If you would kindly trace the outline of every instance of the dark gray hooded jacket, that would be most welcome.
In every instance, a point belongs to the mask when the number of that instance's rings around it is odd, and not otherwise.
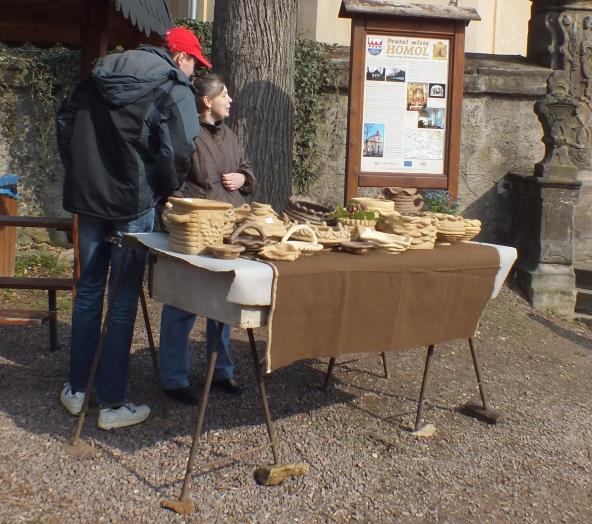
[[[58,112],[58,147],[65,169],[63,196],[63,206],[68,211],[115,221],[129,221],[148,211],[159,197],[166,197],[181,186],[187,173],[199,128],[194,94],[188,77],[178,69],[165,50],[150,46],[143,46],[136,50],[109,55],[99,60],[89,79],[80,83]]]

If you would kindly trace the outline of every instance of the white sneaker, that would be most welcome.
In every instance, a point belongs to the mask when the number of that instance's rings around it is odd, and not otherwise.
[[[140,423],[147,419],[150,413],[150,408],[146,405],[137,405],[130,403],[126,403],[117,409],[111,408],[104,408],[100,410],[97,426],[101,429],[107,430],[126,427]]]
[[[70,414],[77,416],[79,415],[83,405],[85,397],[85,393],[81,392],[73,392],[69,383],[66,383],[61,393],[60,398],[62,405],[68,410]]]

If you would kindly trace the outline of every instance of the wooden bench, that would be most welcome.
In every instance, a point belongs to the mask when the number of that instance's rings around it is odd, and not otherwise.
[[[75,263],[72,278],[30,277],[22,277],[6,276],[0,277],[0,289],[17,289],[48,290],[48,310],[0,309],[0,325],[13,325],[17,326],[49,324],[50,350],[54,352],[58,348],[57,335],[57,290],[72,290],[75,286],[77,271],[77,254],[75,249]],[[73,219],[67,218],[8,216],[0,215],[0,227],[29,227],[53,229],[67,232],[71,241],[76,232]]]

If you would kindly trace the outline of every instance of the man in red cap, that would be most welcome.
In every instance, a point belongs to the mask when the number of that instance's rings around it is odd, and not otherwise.
[[[104,292],[109,278],[109,298],[121,270],[121,277],[117,298],[111,305],[111,313],[104,340],[100,365],[95,382],[97,399],[101,407],[98,422],[100,429],[112,429],[140,423],[149,416],[149,406],[129,403],[125,399],[129,358],[141,279],[146,260],[140,255],[140,274],[131,257],[124,258],[120,242],[123,233],[152,232],[156,201],[167,197],[181,186],[188,171],[199,127],[195,100],[190,78],[196,65],[212,66],[203,55],[198,38],[188,29],[177,27],[165,34],[165,49],[145,45],[137,49],[108,55],[99,60],[88,79],[80,83],[58,112],[58,146],[65,170],[63,204],[65,209],[79,215],[80,276],[73,306],[69,381],[65,384],[60,397],[62,404],[73,415],[79,414],[83,404],[91,367],[100,336]]]
[[[208,68],[212,67],[211,63],[203,56],[202,47],[196,35],[191,31],[183,27],[176,27],[169,30],[165,36],[166,46],[172,55],[173,59],[179,68],[190,78],[193,74],[193,67],[198,63]]]

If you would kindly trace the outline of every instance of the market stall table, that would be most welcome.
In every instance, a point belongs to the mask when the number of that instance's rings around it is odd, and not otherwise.
[[[361,256],[330,252],[303,258],[294,263],[265,263],[247,259],[221,260],[208,256],[186,255],[169,250],[167,235],[162,233],[124,235],[123,246],[133,249],[147,249],[150,254],[149,286],[152,297],[156,300],[230,325],[247,329],[265,419],[274,461],[279,462],[278,448],[271,421],[253,328],[268,326],[268,338],[263,363],[267,372],[304,358],[335,357],[346,353],[377,352],[421,345],[429,345],[416,420],[416,430],[421,422],[430,361],[436,343],[468,337],[483,402],[479,409],[487,416],[488,407],[472,337],[487,301],[497,294],[516,257],[516,250],[507,247],[473,243],[461,243],[428,251],[409,251],[396,256],[377,253]],[[168,507],[189,502],[190,479],[198,441],[202,428],[217,353],[216,349],[210,359],[180,501],[168,501]],[[143,295],[141,299],[153,357],[155,351]]]

